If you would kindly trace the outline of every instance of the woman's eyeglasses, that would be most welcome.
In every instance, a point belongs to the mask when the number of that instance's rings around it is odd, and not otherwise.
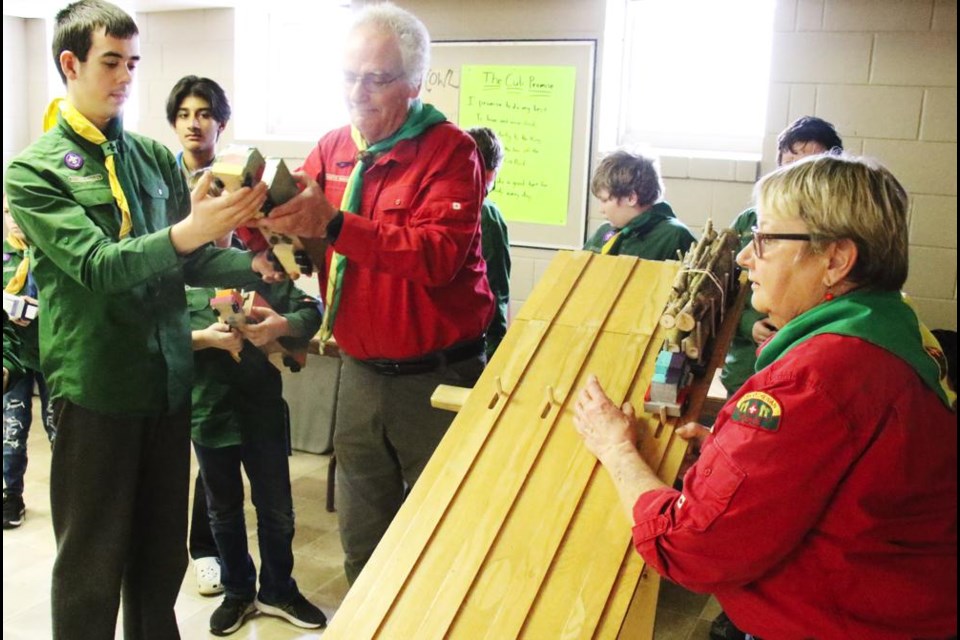
[[[763,251],[765,243],[770,240],[811,241],[819,237],[812,234],[790,233],[769,233],[761,232],[757,226],[751,227],[752,235],[752,246],[755,256],[759,259],[763,259]]]

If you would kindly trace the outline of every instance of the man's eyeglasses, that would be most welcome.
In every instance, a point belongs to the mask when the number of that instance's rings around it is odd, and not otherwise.
[[[752,246],[755,256],[759,259],[763,259],[763,249],[766,242],[771,240],[811,241],[817,239],[821,239],[823,237],[811,234],[791,233],[769,233],[761,232],[757,226],[751,227],[752,235]]]
[[[369,73],[360,75],[351,73],[344,73],[343,79],[345,87],[350,88],[354,87],[358,81],[363,90],[370,93],[375,93],[384,90],[390,85],[403,77],[403,73],[392,74],[382,73]]]

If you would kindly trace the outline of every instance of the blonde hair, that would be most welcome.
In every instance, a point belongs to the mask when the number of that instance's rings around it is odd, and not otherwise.
[[[754,191],[756,204],[765,215],[782,219],[798,218],[804,221],[813,237],[810,248],[816,252],[821,251],[827,242],[846,238],[854,242],[858,251],[857,261],[847,278],[864,287],[882,290],[899,290],[906,280],[908,269],[907,192],[890,171],[872,159],[840,155],[819,155],[803,159],[764,176],[757,184]]]

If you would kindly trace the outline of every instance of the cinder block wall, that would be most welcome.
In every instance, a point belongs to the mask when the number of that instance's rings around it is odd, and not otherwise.
[[[755,177],[775,166],[775,134],[799,115],[816,115],[836,123],[849,151],[874,156],[886,163],[911,191],[911,265],[907,289],[916,299],[923,318],[932,327],[956,328],[957,280],[956,0],[777,0],[765,147],[761,163],[678,157],[662,158],[668,199],[683,219],[698,230],[709,216],[718,224],[726,224],[749,203]],[[188,72],[217,78],[231,94],[234,86],[234,12],[230,9],[201,10],[138,14],[143,58],[140,75],[140,130],[176,148],[176,140],[165,121],[164,102],[171,85]],[[492,0],[484,4],[462,0],[400,0],[423,18],[435,39],[597,38],[600,68],[603,60],[606,0]],[[16,82],[38,85],[38,68],[48,57],[39,20],[4,19],[4,160],[28,142],[11,123],[30,118],[29,139],[36,137],[46,97],[39,86],[26,87],[26,115]],[[521,305],[553,256],[551,251],[515,247],[512,279],[513,309]],[[602,88],[598,86],[592,149],[599,154],[600,129],[609,123],[599,121]],[[591,201],[588,217],[590,231],[601,222]],[[232,128],[227,128],[224,142],[233,140]],[[303,142],[303,156],[311,143]]]

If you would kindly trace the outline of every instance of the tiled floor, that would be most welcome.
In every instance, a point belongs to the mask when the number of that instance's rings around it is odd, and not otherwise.
[[[33,428],[28,445],[30,460],[25,483],[26,521],[19,529],[3,531],[3,640],[39,640],[50,637],[49,580],[55,551],[48,502],[50,450],[41,428]],[[303,593],[331,618],[348,590],[342,569],[342,553],[338,536],[336,515],[324,510],[328,457],[296,452],[290,459],[291,477],[296,514],[295,559],[294,575]],[[710,620],[720,611],[713,598],[690,593],[664,581],[657,614],[655,639],[660,640],[707,640]],[[185,577],[176,607],[182,638],[210,638],[208,623],[210,615],[219,603],[219,598],[207,598],[197,595],[192,564]],[[301,630],[275,618],[256,616],[230,638],[257,640],[313,639],[323,636],[322,632]],[[247,522],[252,556],[258,561],[253,507],[247,506]]]

